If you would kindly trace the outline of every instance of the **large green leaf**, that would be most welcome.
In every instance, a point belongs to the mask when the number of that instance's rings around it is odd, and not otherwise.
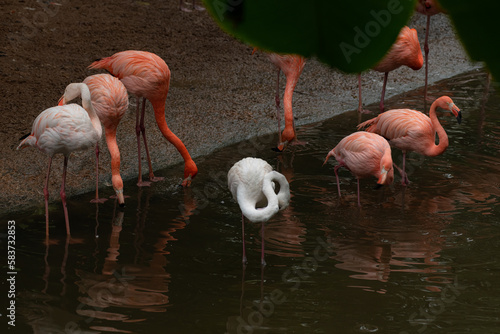
[[[448,13],[459,36],[469,55],[473,60],[480,61],[484,61],[497,81],[500,77],[500,59],[499,34],[500,30],[498,20],[500,9],[500,1],[494,0],[473,2],[464,0],[440,0],[440,4]]]
[[[400,30],[408,21],[415,8],[415,0],[355,0],[351,1],[325,0],[302,1],[298,0],[204,0],[206,6],[220,26],[227,32],[252,45],[275,52],[300,54],[307,57],[316,56],[322,61],[345,72],[356,73],[372,67],[384,56],[396,39]]]

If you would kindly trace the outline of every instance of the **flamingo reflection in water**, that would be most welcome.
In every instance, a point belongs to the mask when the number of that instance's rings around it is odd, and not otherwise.
[[[153,245],[154,251],[149,253],[144,249],[146,224],[148,220],[149,201],[153,192],[148,188],[138,188],[137,222],[134,231],[133,244],[136,251],[135,260],[130,263],[120,264],[120,236],[122,229],[123,212],[119,210],[113,224],[108,247],[101,274],[77,270],[77,274],[80,278],[77,284],[84,295],[78,299],[85,307],[77,311],[81,316],[90,316],[89,311],[95,317],[107,320],[132,321],[127,315],[104,310],[111,307],[128,308],[136,308],[148,312],[165,312],[170,300],[168,294],[171,276],[166,270],[168,261],[166,257],[169,253],[166,249],[169,242],[176,240],[173,235],[177,230],[185,228],[186,224],[183,218],[176,219],[163,230],[159,232],[159,236]],[[147,264],[142,264],[144,257],[148,258]],[[180,214],[189,214],[189,210]],[[186,208],[191,204],[187,203]]]
[[[290,204],[281,214],[277,219],[270,220],[265,226],[265,243],[269,246],[265,249],[266,254],[271,254],[283,257],[304,257],[304,248],[301,244],[306,241],[305,235],[307,230],[305,224],[300,220],[299,215],[294,208],[293,202],[294,194],[290,191]],[[295,150],[288,155],[278,157],[277,169],[284,175],[290,185],[294,182],[295,175],[294,174],[293,162],[295,155]]]

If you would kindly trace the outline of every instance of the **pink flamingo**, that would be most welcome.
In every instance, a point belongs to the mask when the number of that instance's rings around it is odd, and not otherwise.
[[[98,116],[105,129],[107,146],[111,156],[112,183],[120,206],[124,207],[123,182],[120,173],[120,153],[116,139],[116,133],[118,125],[128,108],[128,94],[126,89],[122,82],[116,78],[108,74],[98,74],[87,77],[83,82],[89,87],[93,109]],[[96,197],[90,202],[97,203],[103,203],[107,199],[99,198],[98,194],[99,158],[99,143],[96,143]],[[64,105],[78,96],[68,96],[64,95],[59,101],[59,105]]]
[[[254,223],[261,223],[261,232],[262,236],[261,251],[261,264],[265,266],[264,253],[264,223],[267,221],[279,211],[284,209],[288,206],[290,198],[290,193],[288,181],[281,173],[274,171],[272,167],[264,160],[257,158],[244,158],[233,165],[228,174],[228,186],[235,201],[237,201],[242,212],[243,265],[247,263],[245,248],[244,217]],[[274,182],[279,183],[279,191],[276,195]]]
[[[360,199],[360,190],[359,179],[371,176],[378,177],[378,185],[391,184],[394,178],[393,165],[391,154],[391,149],[386,139],[376,134],[362,131],[358,131],[342,139],[327,155],[323,165],[326,164],[330,157],[334,157],[340,164],[334,167],[334,171],[336,178],[339,197],[341,197],[338,173],[339,168],[344,167],[350,170],[357,180],[358,206],[361,206]]]
[[[277,150],[282,151],[287,144],[304,144],[298,141],[296,136],[292,106],[292,101],[293,93],[306,62],[304,57],[297,55],[280,55],[275,53],[271,53],[268,55],[270,60],[277,68],[277,85],[275,98],[279,131],[281,131],[280,117],[280,108],[279,85],[280,71],[283,71],[286,77],[286,82],[285,91],[283,99],[285,118],[285,127],[283,131],[279,136],[279,141]],[[257,51],[256,47],[253,52]]]
[[[36,118],[33,124],[32,133],[22,138],[24,138],[17,148],[18,150],[29,146],[36,147],[49,156],[49,163],[44,190],[46,217],[46,234],[48,237],[49,232],[48,228],[49,224],[48,201],[49,196],[48,185],[52,160],[54,155],[60,153],[64,155],[64,160],[62,182],[60,193],[64,211],[67,235],[70,235],[70,231],[69,220],[66,201],[65,184],[68,159],[71,152],[82,150],[95,146],[102,134],[102,128],[99,119],[92,106],[90,92],[87,86],[82,83],[72,83],[66,87],[66,94],[73,96],[79,94],[81,95],[83,108],[76,104],[52,107],[45,110]]]
[[[139,168],[139,173],[138,186],[146,186],[151,184],[142,180],[140,146],[140,140],[141,132],[144,143],[149,167],[149,179],[154,182],[162,180],[164,178],[155,177],[153,171],[147,143],[144,124],[145,106],[145,100],[148,99],[151,103],[153,107],[157,124],[164,137],[175,146],[183,158],[185,163],[183,186],[189,186],[192,180],[196,175],[198,171],[197,167],[182,141],[168,128],[165,117],[165,105],[170,83],[170,71],[165,61],[155,54],[150,52],[130,50],[116,53],[109,57],[94,62],[88,67],[95,69],[104,69],[120,79],[130,93],[135,95],[137,99],[136,122],[136,133],[138,146]],[[139,100],[142,96],[142,112],[139,111]]]
[[[381,113],[384,111],[384,103],[385,91],[389,72],[395,70],[404,64],[414,70],[419,70],[423,64],[423,58],[416,30],[405,26],[400,32],[396,41],[382,60],[377,65],[373,67],[373,70],[384,73],[384,79],[383,86],[379,108]],[[361,75],[358,73],[358,83],[359,97],[358,112],[369,112],[362,109],[361,80]]]
[[[403,185],[407,185],[409,181],[405,171],[405,160],[407,151],[413,151],[426,156],[436,156],[442,154],[447,148],[449,144],[448,137],[445,131],[441,125],[436,115],[436,108],[438,107],[450,111],[456,118],[460,125],[462,116],[460,109],[455,105],[450,97],[446,96],[441,96],[432,103],[428,116],[416,110],[404,109],[399,109],[389,110],[377,116],[358,125],[358,129],[366,128],[366,131],[376,133],[388,139],[391,145],[403,151],[403,167],[401,172]],[[437,132],[439,140],[439,144],[435,145],[435,138]]]
[[[427,16],[426,30],[424,46],[425,58],[425,82],[424,97],[424,101],[427,101],[428,71],[428,56],[429,52],[428,39],[430,27],[430,18],[435,15],[439,13],[446,13],[443,9],[439,4],[437,0],[419,0],[416,6],[416,10],[420,13]]]

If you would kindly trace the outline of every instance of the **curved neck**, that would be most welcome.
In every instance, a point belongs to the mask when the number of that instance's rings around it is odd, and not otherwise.
[[[115,175],[120,176],[120,152],[117,144],[116,137],[116,129],[111,129],[105,128],[106,140],[108,148],[111,158],[111,170],[113,178]],[[123,188],[123,183],[120,178],[121,187],[116,188],[118,189]],[[113,186],[115,186],[115,182],[113,182]]]
[[[435,138],[433,138],[434,145],[428,146],[427,155],[430,156],[436,156],[442,154],[447,148],[449,144],[448,137],[444,129],[441,125],[436,115],[437,101],[435,101],[431,106],[429,113],[429,117],[431,121],[433,129],[437,133],[439,142],[438,145],[435,145]]]
[[[238,186],[237,194],[238,202],[243,215],[253,223],[266,222],[275,214],[279,211],[279,205],[278,196],[275,194],[272,182],[272,177],[269,173],[265,175],[262,184],[262,193],[265,197],[267,201],[267,205],[262,208],[256,208],[259,198],[249,198],[246,187],[242,185]]]
[[[168,141],[174,145],[181,155],[183,157],[184,161],[188,161],[192,160],[191,156],[183,143],[169,128],[166,121],[165,116],[165,101],[161,102],[154,101],[156,102],[152,102],[153,107],[155,115],[155,119],[159,128],[163,135]]]
[[[85,83],[73,83],[68,85],[63,96],[64,104],[74,99],[79,96],[81,96],[82,102],[82,107],[86,110],[88,114],[92,124],[99,138],[101,138],[102,134],[102,128],[101,123],[98,117],[93,108],[91,99],[91,95],[90,91],[88,87]]]
[[[270,171],[272,172],[267,173],[264,179],[264,184],[267,182],[271,183],[274,181],[278,183],[280,187],[280,189],[277,195],[279,210],[282,210],[288,206],[290,198],[289,184],[284,175],[280,173],[275,171]],[[266,181],[267,178],[270,181]],[[274,187],[273,192],[274,194]]]
[[[101,138],[102,134],[102,126],[98,116],[97,115],[94,110],[92,105],[91,96],[88,86],[84,84],[81,84],[81,92],[82,104],[83,108],[87,111],[91,120],[91,122],[99,138]]]

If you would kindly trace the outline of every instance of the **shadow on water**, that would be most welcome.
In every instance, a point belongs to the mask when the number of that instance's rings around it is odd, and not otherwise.
[[[299,127],[297,136],[308,145],[292,147],[280,155],[270,150],[277,140],[275,136],[256,137],[198,159],[200,173],[189,189],[178,188],[181,166],[157,172],[167,180],[139,190],[132,180],[125,185],[127,207],[122,211],[112,200],[98,207],[89,203],[92,193],[72,198],[68,202],[73,236],[66,239],[60,203],[51,204],[50,239],[45,243],[43,207],[6,215],[2,221],[16,219],[16,327],[9,332],[24,333],[154,333],[167,331],[187,333],[331,333],[333,328],[342,333],[380,332],[385,333],[498,333],[498,310],[500,291],[495,283],[500,268],[498,236],[500,232],[498,199],[500,195],[500,95],[487,87],[486,75],[478,70],[434,85],[428,93],[433,96],[449,95],[463,111],[463,124],[441,111],[438,116],[450,139],[450,146],[443,155],[432,158],[409,154],[406,167],[411,181],[407,189],[401,186],[398,173],[393,185],[374,191],[375,179],[361,180],[361,208],[357,207],[356,181],[348,171],[340,170],[342,198],[338,197],[332,163],[322,166],[326,154],[345,136],[353,132],[361,117],[354,111],[319,123]],[[226,174],[232,164],[245,156],[259,156],[268,161],[288,179],[291,189],[291,204],[265,225],[266,268],[260,266],[260,227],[248,224],[246,232],[248,267],[241,266],[241,213],[228,192]],[[423,110],[422,91],[418,90],[387,100],[387,108],[405,107]],[[402,153],[393,150],[395,163],[401,163]],[[110,186],[103,194],[112,195]]]

